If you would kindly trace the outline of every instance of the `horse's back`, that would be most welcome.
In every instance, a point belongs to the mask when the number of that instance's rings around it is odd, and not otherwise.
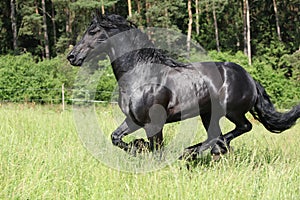
[[[253,107],[256,100],[257,94],[255,82],[248,72],[244,68],[239,65],[235,63],[227,62],[202,62],[198,63],[194,63],[193,65],[203,76],[206,81],[206,83],[211,89],[211,95],[217,96],[216,97],[225,108],[229,112],[238,109],[242,112],[246,112]]]

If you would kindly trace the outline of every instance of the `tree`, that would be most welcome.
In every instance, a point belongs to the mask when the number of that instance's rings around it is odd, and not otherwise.
[[[278,13],[276,0],[273,0],[273,4],[274,10],[276,21],[276,28],[279,41],[282,41],[280,28],[279,21],[279,17]]]
[[[251,37],[250,32],[251,34],[250,29],[251,31],[250,24],[250,13],[249,4],[248,0],[244,0],[246,1],[247,12],[246,17],[247,15],[247,21],[246,19],[247,23],[247,44],[248,60],[250,66],[252,64],[251,59],[252,59],[251,50]]]
[[[40,17],[39,18],[38,24],[39,23],[37,27],[38,36],[37,40],[38,39],[40,46],[40,48],[39,48],[41,52],[42,58],[46,57],[45,56],[45,54],[43,48],[42,49],[43,44],[42,40],[41,37],[42,39],[42,34],[41,30],[43,25],[42,24],[41,18],[39,10],[39,2],[36,0],[34,0],[35,11],[36,17]]]
[[[250,66],[251,64],[251,42],[250,25],[250,13],[249,4],[248,0],[243,0],[243,5],[244,27],[244,52],[248,57],[248,62]]]
[[[104,0],[101,0],[101,9],[103,16],[105,13],[105,5],[103,1]]]
[[[15,5],[15,0],[10,0],[11,13],[10,18],[11,16],[11,24],[13,36],[13,48],[15,52],[18,50],[18,44],[17,39],[18,41],[17,34],[17,25],[16,20]]]
[[[215,31],[216,45],[217,51],[220,52],[220,48],[219,37],[219,33],[217,19],[216,14],[216,10],[214,0],[213,2],[212,8],[213,10],[213,15],[214,23]]]
[[[192,0],[188,0],[188,4],[187,6],[189,19],[188,22],[187,38],[187,50],[188,60],[190,56],[190,48],[192,29],[193,18],[192,9]]]
[[[53,40],[54,46],[56,45],[57,37],[56,25],[55,12],[55,8],[54,3],[55,2],[51,1],[51,19],[52,23],[53,35]]]
[[[150,17],[149,10],[151,9],[151,5],[150,0],[145,0],[146,11],[145,16],[146,14],[146,23],[148,27],[151,26],[150,23]]]
[[[140,16],[141,14],[141,1],[139,0],[135,0],[137,7],[137,12]]]
[[[184,18],[184,15],[180,13],[181,9],[186,9],[185,7],[185,3],[181,0],[164,0],[160,1],[152,0],[146,0],[146,21],[146,25],[149,27],[153,26],[167,28],[177,29],[176,21],[181,18]]]
[[[48,47],[50,56],[54,57],[56,53],[64,53],[68,48],[70,44],[74,44],[85,30],[90,21],[95,9],[102,9],[102,12],[119,14],[130,19],[140,26],[151,26],[178,29],[184,33],[188,33],[189,14],[187,10],[188,5],[187,0],[129,0],[125,1],[109,0],[2,0],[0,4],[0,53],[3,54],[14,51],[18,48],[21,52],[26,51],[38,56],[41,58],[48,57]],[[191,9],[195,17],[193,20],[191,36],[195,39],[208,50],[231,51],[243,50],[248,57],[262,55],[265,48],[269,46],[272,41],[281,41],[289,53],[295,52],[300,47],[300,22],[299,17],[300,13],[299,4],[299,0],[284,0],[279,2],[275,0],[261,1],[214,0],[195,0],[191,2]],[[251,12],[251,25],[250,22],[250,10]],[[47,40],[46,33],[49,35]]]
[[[198,36],[200,32],[199,17],[199,1],[197,0],[195,0],[195,10],[196,18],[195,22],[196,26],[196,32]]]
[[[39,11],[39,6],[37,0],[27,0],[17,4],[19,5],[18,11],[21,16],[20,20],[21,24],[19,25],[18,38],[19,44],[23,51],[30,52],[41,57],[44,57],[44,50],[42,38],[42,32],[41,32],[43,24],[43,19]]]
[[[211,21],[210,17],[212,12],[213,20],[213,26],[215,46],[215,47],[219,53],[221,48],[220,45],[219,28],[218,24],[218,20],[220,20],[218,16],[218,14],[222,12],[225,6],[227,5],[228,1],[229,0],[203,0],[199,2],[199,5],[205,9],[206,11],[206,22],[211,25]]]
[[[49,41],[48,31],[47,20],[46,13],[46,9],[45,0],[42,0],[42,4],[43,18],[43,22],[44,38],[45,54],[45,56],[48,60],[50,57]]]
[[[128,0],[128,15],[131,19],[132,15],[132,7],[131,0]]]

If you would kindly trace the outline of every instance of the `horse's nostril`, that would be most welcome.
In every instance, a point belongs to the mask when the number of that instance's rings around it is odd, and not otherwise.
[[[74,56],[76,55],[70,54],[67,56],[67,58],[70,62],[74,61],[76,57]]]

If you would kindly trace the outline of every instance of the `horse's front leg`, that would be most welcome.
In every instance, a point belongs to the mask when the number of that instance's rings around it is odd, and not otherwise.
[[[130,118],[126,118],[120,126],[112,133],[111,137],[113,145],[117,146],[126,151],[128,151],[129,150],[131,145],[130,145],[122,140],[123,137],[127,135],[132,133],[140,128],[142,128],[141,127],[135,124]]]
[[[148,130],[146,128],[146,131],[147,137],[150,143],[150,150],[152,151],[157,150],[161,150],[163,146],[163,136],[162,129],[161,129],[157,132],[154,134]]]
[[[136,153],[140,153],[144,151],[154,151],[161,150],[163,146],[163,138],[162,129],[161,127],[158,131],[157,127],[155,132],[155,128],[149,128],[149,126],[145,124],[144,128],[146,132],[147,137],[149,142],[145,141],[143,138],[139,139],[136,139],[129,144],[131,153],[135,155]]]

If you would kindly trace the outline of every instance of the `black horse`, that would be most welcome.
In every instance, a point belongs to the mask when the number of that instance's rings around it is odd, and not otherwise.
[[[111,138],[113,144],[127,151],[143,143],[152,150],[159,149],[163,144],[163,137],[162,132],[164,124],[182,120],[200,115],[208,136],[206,141],[187,148],[183,156],[196,155],[204,150],[211,148],[211,153],[216,155],[223,154],[228,151],[231,140],[252,129],[251,123],[246,119],[245,115],[248,111],[270,131],[275,133],[279,133],[293,126],[300,116],[300,104],[285,113],[279,113],[275,109],[263,87],[257,82],[240,66],[234,63],[226,62],[204,62],[188,64],[179,63],[155,48],[152,42],[148,39],[147,35],[141,32],[135,25],[118,15],[111,15],[105,16],[97,14],[81,40],[68,55],[67,59],[75,66],[81,66],[85,60],[93,58],[98,54],[96,49],[107,54],[110,58],[114,73],[119,85],[119,105],[126,118],[122,124],[112,133]],[[139,129],[140,127],[145,129],[149,142],[140,139],[130,143],[123,142],[123,137]],[[224,135],[220,132],[219,119],[224,116],[236,125],[235,129]]]

